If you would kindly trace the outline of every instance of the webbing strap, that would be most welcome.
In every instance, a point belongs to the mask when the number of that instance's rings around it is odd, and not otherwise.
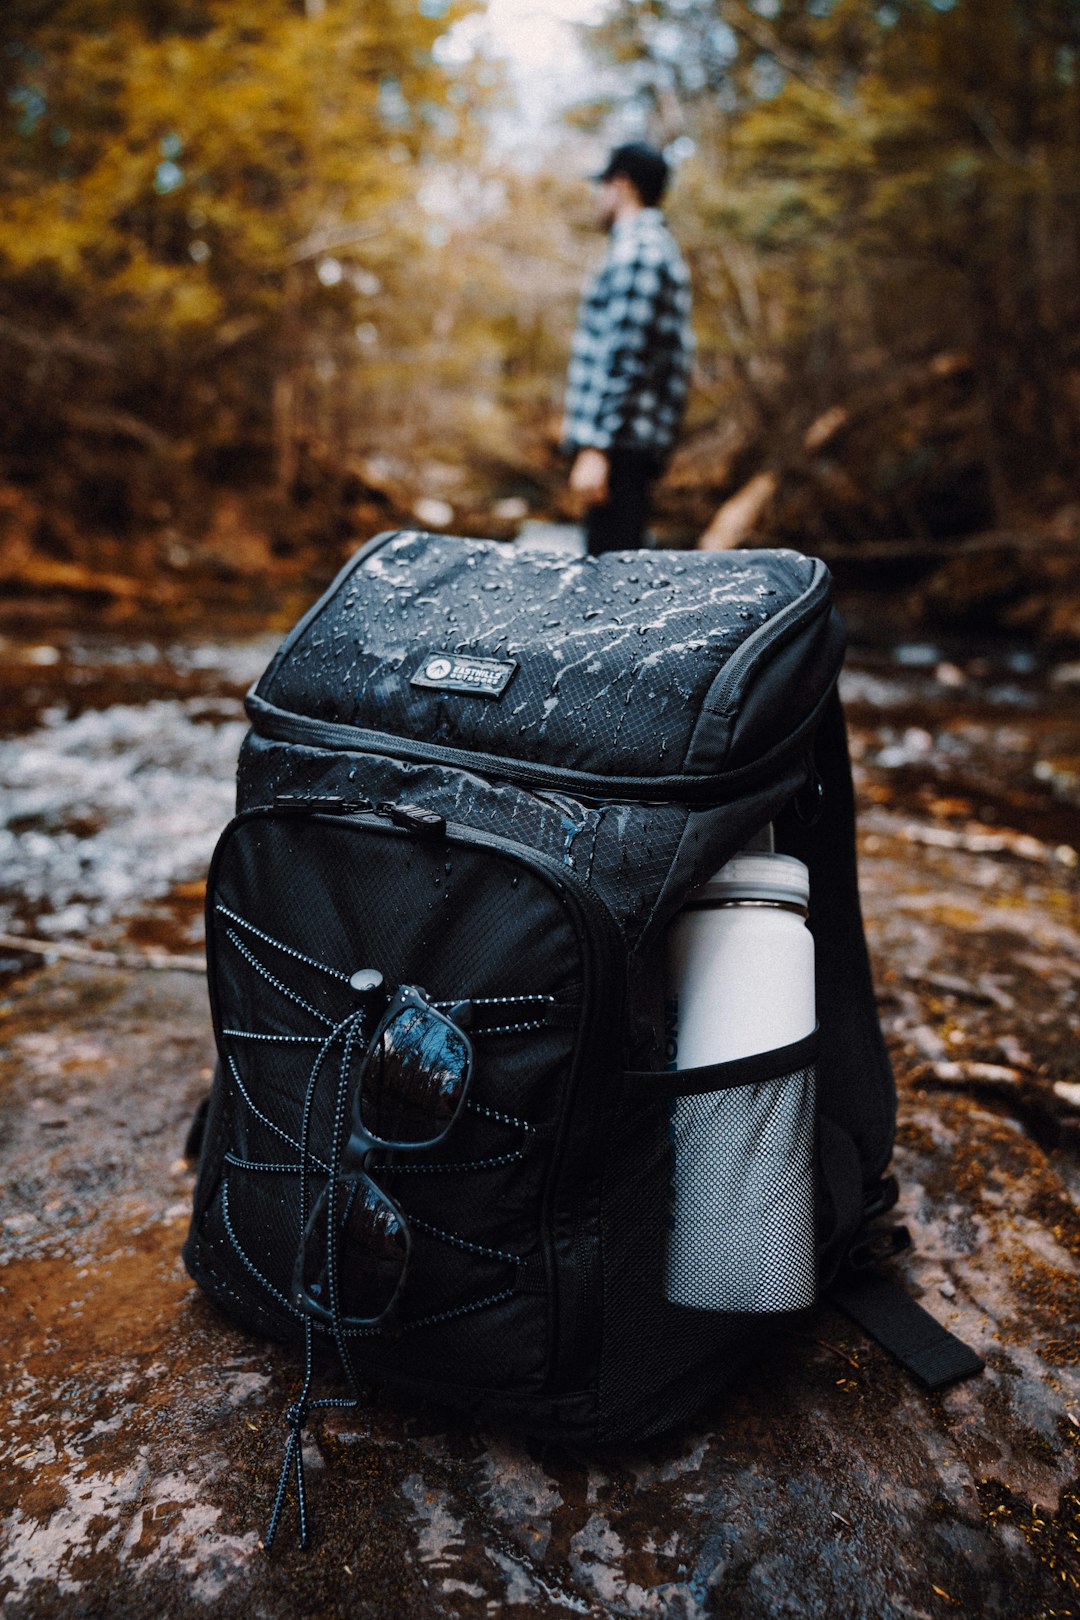
[[[984,1362],[977,1354],[943,1326],[894,1280],[873,1271],[858,1273],[848,1271],[830,1285],[827,1296],[894,1357],[928,1390],[938,1390],[984,1370]]]

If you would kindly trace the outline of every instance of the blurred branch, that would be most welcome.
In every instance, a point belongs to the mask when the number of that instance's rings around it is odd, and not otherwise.
[[[722,504],[697,542],[698,550],[728,550],[737,548],[753,530],[771,502],[779,485],[777,473],[763,470],[750,478],[738,492]]]
[[[173,583],[158,577],[148,581],[102,569],[98,566],[59,560],[39,555],[21,557],[17,553],[0,564],[0,584],[32,588],[36,591],[60,592],[93,598],[105,597],[121,602],[145,602],[158,606],[177,602],[180,593]]]
[[[215,352],[222,352],[240,343],[260,329],[264,323],[262,317],[246,313],[226,322],[214,334],[213,348]]]
[[[108,968],[168,970],[205,973],[206,964],[203,956],[175,955],[159,951],[137,952],[115,952],[80,946],[72,942],[43,940],[14,934],[0,933],[0,949],[38,956],[50,961],[61,960]]]
[[[976,103],[972,103],[969,110],[973,122],[996,156],[1011,165],[1030,166],[1030,160],[1009,142],[988,109]]]
[[[82,431],[100,434],[117,435],[131,439],[159,453],[166,453],[175,448],[171,442],[142,420],[126,412],[103,408],[87,410],[74,406],[68,406],[62,409],[63,419],[71,426]]]
[[[737,0],[724,0],[722,11],[723,18],[735,33],[743,36],[760,50],[769,54],[793,77],[832,100],[835,96],[835,88],[824,75],[782,43],[776,32],[767,22]]]
[[[63,356],[98,365],[114,365],[118,363],[114,353],[104,346],[60,330],[47,334],[20,326],[0,316],[0,340],[5,339],[14,345],[46,358]]]
[[[327,227],[313,232],[287,250],[285,257],[285,264],[297,264],[330,252],[357,245],[386,234],[384,226],[352,226]]]

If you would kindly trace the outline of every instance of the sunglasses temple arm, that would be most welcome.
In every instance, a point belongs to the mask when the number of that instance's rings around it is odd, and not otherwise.
[[[473,1004],[471,1000],[461,1000],[441,1008],[442,1013],[463,1032],[467,1031],[471,1026],[473,1021]]]

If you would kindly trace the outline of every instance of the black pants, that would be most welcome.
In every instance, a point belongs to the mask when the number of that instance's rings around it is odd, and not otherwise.
[[[607,452],[609,463],[609,493],[606,501],[587,510],[584,526],[588,554],[594,555],[613,550],[638,549],[643,544],[649,512],[649,498],[652,484],[661,470],[659,459],[648,451],[615,448]]]

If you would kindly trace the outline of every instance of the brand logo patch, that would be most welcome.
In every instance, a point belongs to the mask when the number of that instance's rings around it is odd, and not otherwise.
[[[518,667],[515,661],[501,661],[456,654],[428,655],[409,681],[413,686],[498,699],[502,695]]]

